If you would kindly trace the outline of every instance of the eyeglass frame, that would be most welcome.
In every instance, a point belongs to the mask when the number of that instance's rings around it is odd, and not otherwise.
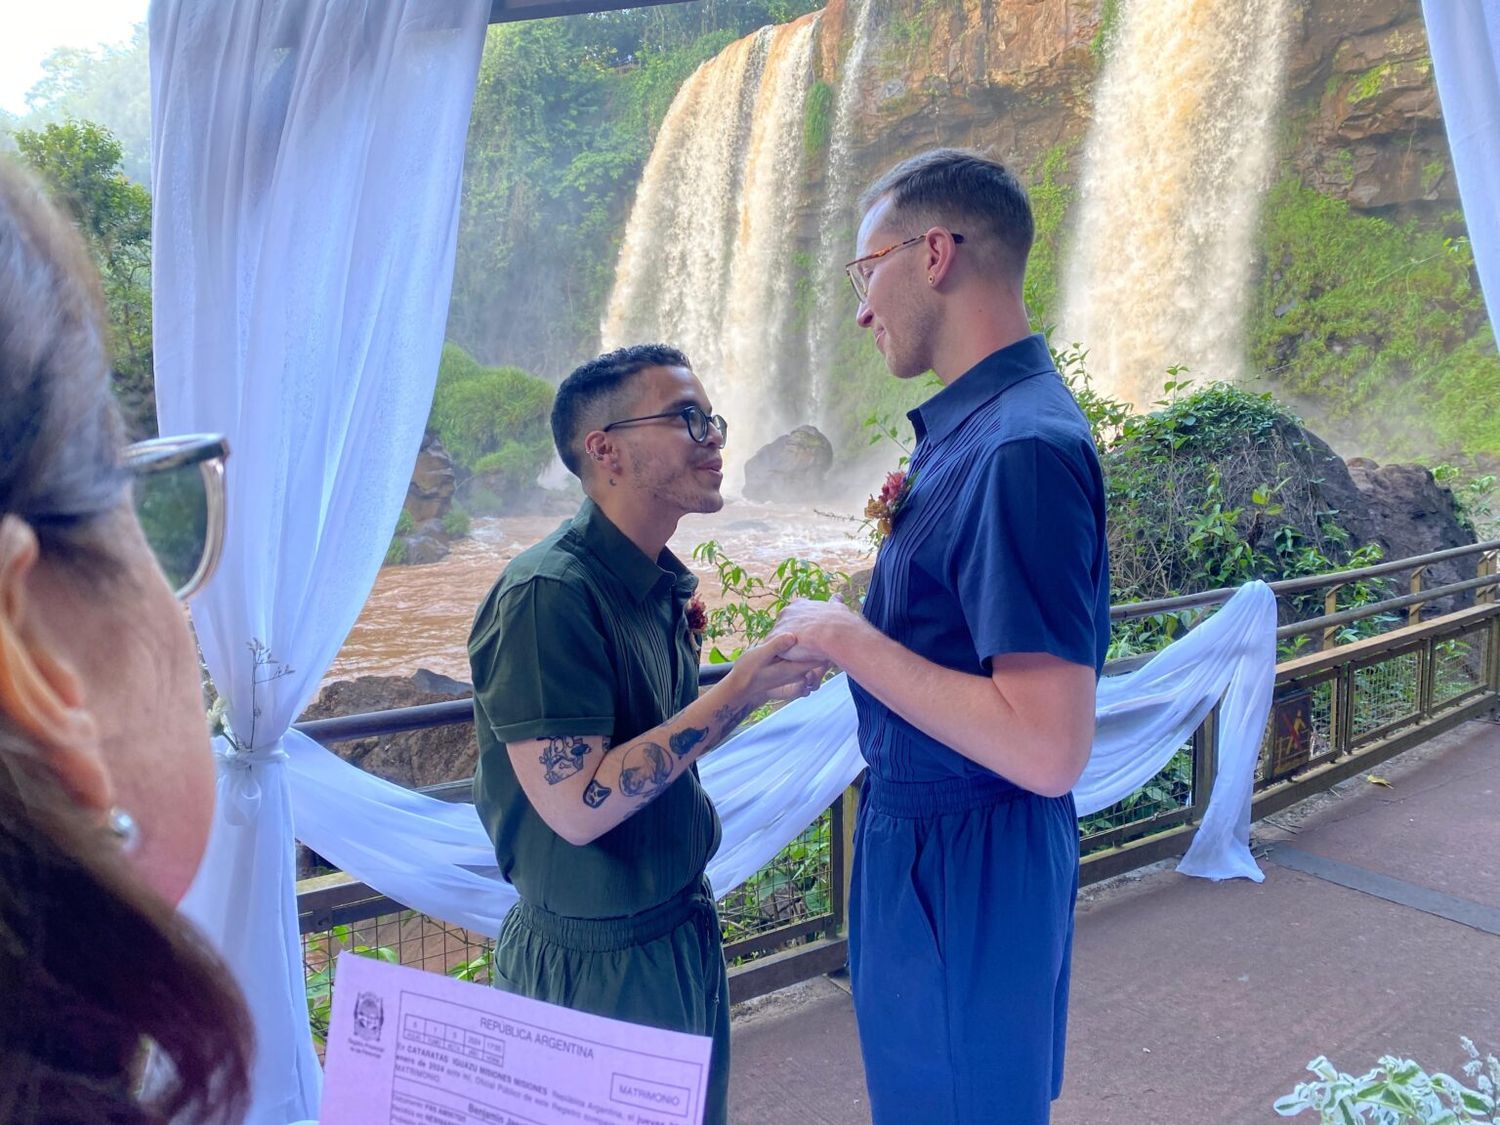
[[[676,410],[614,421],[602,427],[600,432],[608,433],[614,428],[640,422],[681,417],[684,423],[690,438],[697,444],[703,445],[708,443],[710,426],[719,432],[721,449],[727,442],[727,421],[719,414],[710,415],[695,404],[690,403]],[[695,414],[704,418],[703,437],[694,435],[691,416]]]
[[[929,228],[929,230],[901,242],[896,243],[874,253],[857,258],[847,263],[844,269],[859,302],[864,305],[868,296],[868,277],[856,270],[861,264],[878,260],[898,251],[925,241],[932,230],[941,228]],[[963,235],[957,232],[948,231],[955,244],[962,244],[965,240]]]
[[[205,484],[205,525],[203,551],[194,573],[173,593],[179,601],[186,602],[203,587],[216,570],[222,554],[226,527],[226,497],[224,479],[224,463],[229,453],[229,444],[225,436],[212,434],[190,434],[144,440],[126,446],[121,463],[133,480],[156,473],[194,465],[199,465]]]

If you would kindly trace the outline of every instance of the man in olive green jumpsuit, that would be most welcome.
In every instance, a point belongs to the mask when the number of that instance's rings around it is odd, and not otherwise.
[[[612,352],[577,368],[559,387],[552,415],[553,436],[564,464],[581,479],[587,496],[574,519],[512,561],[478,610],[469,645],[480,756],[474,784],[475,803],[495,845],[500,869],[523,900],[505,919],[493,967],[498,987],[575,1009],[715,1038],[704,1121],[725,1121],[729,1052],[727,984],[717,915],[704,870],[720,839],[720,823],[693,764],[766,698],[803,695],[822,679],[823,666],[779,659],[795,638],[782,637],[747,651],[723,682],[699,695],[698,654],[685,617],[697,581],[665,546],[683,514],[719,511],[726,422],[712,412],[703,388],[680,351],[649,344]]]

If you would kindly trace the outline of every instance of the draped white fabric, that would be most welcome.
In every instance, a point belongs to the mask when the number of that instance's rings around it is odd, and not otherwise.
[[[1104,679],[1099,688],[1097,737],[1088,767],[1074,792],[1081,815],[1109,806],[1135,790],[1164,766],[1216,703],[1220,703],[1219,772],[1204,821],[1178,870],[1210,878],[1263,878],[1248,848],[1250,794],[1274,679],[1275,598],[1267,586],[1249,583],[1206,621],[1131,674]],[[516,900],[513,888],[497,879],[492,849],[470,805],[444,803],[365,774],[328,752],[310,750],[295,754],[290,764],[299,837],[346,871],[413,909],[483,933],[497,933],[504,914]],[[844,676],[838,676],[808,698],[793,703],[731,739],[702,761],[701,776],[724,821],[723,842],[707,872],[717,895],[728,894],[806,828],[862,770],[853,704]]]
[[[221,740],[218,805],[209,851],[185,907],[221,946],[251,1003],[258,1034],[252,1122],[281,1123],[315,1114],[321,1081],[307,1026],[294,888],[292,804],[285,764],[322,750],[286,729],[311,696],[367,597],[400,509],[429,409],[451,286],[464,143],[490,4],[482,0],[154,0],[149,15],[153,128],[153,299],[157,399],[161,432],[213,431],[229,437],[229,529],[221,571],[193,607],[197,636],[239,745]]]
[[[1423,0],[1423,10],[1443,116],[1468,231],[1492,327],[1500,334],[1500,5],[1490,0]]]

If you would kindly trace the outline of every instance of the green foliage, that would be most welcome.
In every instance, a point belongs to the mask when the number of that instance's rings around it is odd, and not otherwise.
[[[826,817],[822,817],[793,840],[769,863],[749,878],[719,905],[723,937],[726,943],[748,938],[764,931],[770,918],[783,923],[794,918],[813,917],[827,913],[831,909],[830,886],[831,877],[829,824]]]
[[[457,345],[447,344],[443,350],[429,423],[459,466],[476,473],[499,474],[501,487],[528,488],[552,456],[550,413],[554,393],[549,384],[514,367],[482,367]]]
[[[1059,143],[1048,150],[1030,171],[1028,193],[1033,213],[1035,233],[1024,284],[1023,297],[1033,326],[1039,328],[1050,323],[1060,311],[1060,288],[1065,222],[1074,197],[1074,188],[1066,182],[1072,148],[1067,143]]]
[[[1459,516],[1460,523],[1473,533],[1478,541],[1485,541],[1500,537],[1500,521],[1495,510],[1495,503],[1500,482],[1494,473],[1474,472],[1450,463],[1440,463],[1430,467],[1438,484],[1451,490]]]
[[[780,563],[769,581],[754,576],[725,554],[716,540],[710,540],[693,548],[693,560],[713,565],[719,573],[722,594],[733,596],[734,600],[710,612],[706,638],[711,641],[732,638],[742,643],[726,653],[716,645],[710,649],[710,663],[721,663],[735,659],[743,649],[764,639],[770,632],[782,610],[795,598],[826,601],[849,583],[849,576],[842,572],[828,571],[812,561],[789,557]]]
[[[400,963],[396,951],[386,946],[373,947],[363,944],[351,925],[334,925],[313,955],[318,967],[308,969],[305,978],[307,1010],[313,1040],[317,1047],[324,1049],[331,1020],[332,988],[338,953],[345,952],[370,957],[392,964]]]
[[[1112,806],[1078,820],[1081,838],[1148,819],[1163,812],[1183,807],[1190,798],[1193,778],[1193,760],[1190,751],[1180,749],[1154,778]]]
[[[453,506],[442,518],[442,524],[445,534],[452,538],[463,538],[470,534],[472,522],[469,513],[459,506]]]
[[[1462,1068],[1463,1076],[1475,1085],[1471,1088],[1452,1076],[1438,1071],[1430,1074],[1414,1060],[1386,1055],[1369,1072],[1357,1077],[1339,1071],[1326,1057],[1320,1056],[1307,1064],[1317,1081],[1301,1083],[1291,1093],[1274,1103],[1277,1114],[1284,1117],[1299,1116],[1308,1109],[1317,1113],[1323,1125],[1352,1125],[1366,1122],[1379,1125],[1483,1125],[1496,1121],[1500,1106],[1500,1061],[1493,1053],[1483,1057],[1469,1038],[1460,1040],[1468,1057]]]
[[[910,65],[926,47],[930,47],[935,21],[944,9],[940,0],[906,0],[911,3],[911,10],[894,10],[889,13],[886,34],[894,62],[904,65]]]
[[[1107,57],[1112,47],[1119,23],[1121,8],[1121,0],[1101,0],[1098,29],[1090,42],[1090,50],[1096,61],[1101,64]]]
[[[42,75],[25,95],[29,111],[16,120],[16,127],[38,131],[49,125],[77,121],[93,122],[107,129],[122,145],[121,170],[136,184],[150,185],[150,121],[149,54],[146,22],[137,23],[129,39],[115,44],[102,44],[95,49],[57,48],[41,62]]]
[[[1475,409],[1475,404],[1500,401],[1500,361],[1475,275],[1472,251],[1455,215],[1449,231],[1354,214],[1348,206],[1289,178],[1271,190],[1264,209],[1266,265],[1250,327],[1251,358],[1283,391],[1300,397],[1322,417],[1358,427],[1363,444],[1397,456],[1450,451],[1500,453],[1500,411]]]
[[[808,156],[815,156],[826,148],[830,139],[835,108],[835,89],[829,82],[815,81],[809,89],[804,106],[803,138],[804,150]]]
[[[14,136],[22,158],[41,176],[78,225],[101,276],[109,320],[114,387],[132,436],[149,436],[155,432],[150,273],[151,201],[146,189],[126,178],[120,168],[122,152],[119,142],[103,127],[87,122],[72,121],[35,130],[19,129]]]

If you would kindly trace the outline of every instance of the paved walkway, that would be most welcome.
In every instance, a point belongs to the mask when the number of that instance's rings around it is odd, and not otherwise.
[[[1278,1121],[1271,1104],[1302,1078],[1305,1062],[1324,1052],[1343,1070],[1362,1074],[1383,1052],[1406,1054],[1431,1067],[1455,1072],[1463,1060],[1460,1034],[1500,1054],[1500,725],[1473,721],[1373,771],[1389,788],[1359,777],[1256,826],[1252,839],[1267,880],[1209,883],[1159,867],[1083,892],[1078,913],[1067,1084],[1053,1115],[1054,1125],[1203,1125]],[[825,977],[742,1006],[733,1025],[732,1121],[746,1125],[866,1125],[869,1117],[847,982]]]

